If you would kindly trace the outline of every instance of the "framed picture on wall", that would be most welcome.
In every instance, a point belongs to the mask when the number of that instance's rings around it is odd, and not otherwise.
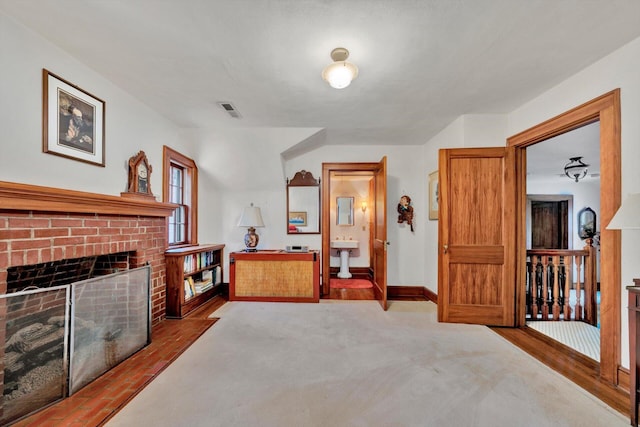
[[[429,195],[429,220],[438,220],[438,208],[439,192],[438,171],[435,171],[429,174],[429,183],[428,187]]]
[[[290,213],[289,211],[289,223],[290,225],[299,226],[307,226],[307,211],[301,212],[302,211],[296,212],[291,211]]]
[[[60,156],[104,167],[105,163],[105,102],[75,85],[44,69],[43,70],[43,152]]]

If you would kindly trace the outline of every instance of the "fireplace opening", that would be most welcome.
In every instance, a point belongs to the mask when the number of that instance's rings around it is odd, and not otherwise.
[[[16,292],[0,295],[0,335],[4,335],[5,345],[2,349],[0,376],[3,388],[0,398],[0,425],[13,422],[75,392],[149,343],[151,338],[150,281],[151,267],[147,265],[60,286]],[[89,263],[85,261],[76,263],[84,273]]]
[[[67,259],[50,262],[12,267],[7,268],[7,294],[32,289],[44,289],[73,283],[100,276],[116,273],[130,268],[130,259],[132,255],[129,251],[116,253]]]

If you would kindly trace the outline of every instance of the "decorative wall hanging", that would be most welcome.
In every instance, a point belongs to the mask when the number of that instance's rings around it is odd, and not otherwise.
[[[105,126],[105,102],[78,87],[51,73],[43,68],[43,152],[52,154],[105,167]]]
[[[435,171],[429,174],[429,220],[438,220],[438,213],[439,209],[438,205],[439,195],[439,190],[438,171]]]
[[[578,235],[582,240],[589,239],[593,238],[596,233],[596,214],[590,207],[586,207],[579,211],[578,216]]]
[[[400,223],[406,222],[410,226],[410,230],[413,232],[414,231],[413,226],[413,220],[414,210],[411,204],[411,199],[408,195],[404,195],[400,198],[400,202],[398,203],[397,210],[399,214],[397,222]]]

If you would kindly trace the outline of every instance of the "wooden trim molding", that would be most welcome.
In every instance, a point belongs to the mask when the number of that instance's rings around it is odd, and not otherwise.
[[[436,304],[438,304],[438,294],[429,289],[425,287],[424,290],[424,296],[429,300],[435,303]]]
[[[524,300],[525,296],[526,246],[525,212],[526,202],[526,147],[585,125],[598,121],[600,125],[600,160],[601,166],[600,189],[600,223],[607,225],[621,204],[621,118],[620,89],[616,89],[507,139],[507,146],[516,148],[516,157],[519,217],[517,223],[517,261],[518,259],[516,296],[517,302],[517,324],[521,326],[525,324]],[[601,339],[600,376],[613,384],[618,384],[618,369],[620,364],[621,340],[621,234],[619,230],[608,230],[603,226],[601,230],[601,284],[601,328],[600,333]]]
[[[178,165],[182,167],[186,170],[185,182],[189,184],[185,194],[183,195],[184,199],[183,204],[188,205],[187,241],[183,244],[190,245],[198,245],[198,234],[197,230],[198,224],[198,169],[194,160],[165,145],[163,147],[163,169],[162,174],[163,178],[162,195],[162,199],[165,203],[169,200],[170,170],[172,164]],[[177,208],[176,204],[173,209]],[[170,245],[173,246],[181,246],[179,245]]]
[[[388,296],[390,299],[406,297],[421,297],[426,300],[431,301],[437,304],[438,300],[438,295],[426,287],[418,286],[402,286],[388,285],[387,289],[388,291]]]
[[[169,217],[176,206],[172,204],[158,202],[154,199],[116,196],[24,184],[0,181],[0,209],[7,210],[40,211],[75,213],[87,213],[157,217]]]

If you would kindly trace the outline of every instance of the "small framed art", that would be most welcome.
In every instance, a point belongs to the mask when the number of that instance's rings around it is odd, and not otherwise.
[[[438,210],[439,192],[438,171],[435,171],[429,174],[429,183],[428,187],[429,195],[429,220],[438,220]]]
[[[289,223],[290,225],[299,226],[307,226],[307,214],[306,210],[305,212],[300,211],[296,212],[291,211],[290,213],[289,211]]]

